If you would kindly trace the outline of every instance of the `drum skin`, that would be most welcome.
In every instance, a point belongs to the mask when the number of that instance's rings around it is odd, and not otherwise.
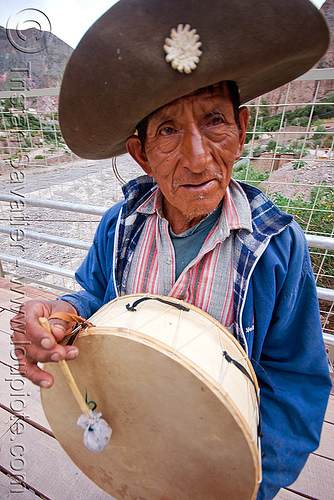
[[[180,311],[155,301],[139,304],[136,312],[123,312],[124,304],[135,301],[139,296],[120,297],[105,306],[90,319],[97,326],[89,328],[77,338],[75,344],[79,349],[79,356],[68,364],[82,394],[97,404],[97,409],[112,428],[113,432],[108,446],[100,453],[91,452],[83,445],[83,431],[76,423],[81,412],[57,363],[48,363],[44,368],[55,377],[53,388],[41,391],[43,407],[54,434],[66,452],[77,466],[99,486],[117,499],[138,500],[255,500],[260,480],[260,455],[254,428],[257,424],[257,409],[253,401],[247,402],[251,412],[240,410],[224,386],[229,377],[224,376],[221,384],[180,350],[139,330],[151,330],[146,324],[151,323],[161,336],[166,323],[173,331],[175,318],[181,315]],[[189,306],[192,318],[182,311],[182,322],[177,318],[178,330],[191,330],[204,319],[216,323],[214,319],[193,306]],[[233,365],[228,371],[236,381],[236,387],[242,388],[246,377]],[[246,381],[243,398],[253,399],[254,387]],[[242,349],[226,330],[222,334],[240,353]],[[132,329],[134,314],[144,326]],[[204,342],[208,332],[198,335],[195,331],[194,336]],[[255,422],[248,422],[245,416],[249,413]],[[246,359],[246,365],[251,373],[250,364]]]

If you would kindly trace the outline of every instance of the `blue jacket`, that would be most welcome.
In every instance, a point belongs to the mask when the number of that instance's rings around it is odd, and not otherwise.
[[[260,389],[262,425],[262,468],[263,478],[258,495],[258,500],[268,500],[273,498],[281,487],[287,486],[294,482],[306,462],[308,455],[318,447],[325,412],[331,385],[322,334],[316,288],[307,244],[302,230],[292,218],[280,210],[259,190],[246,184],[241,184],[248,198],[252,212],[253,232],[239,231],[235,239],[237,256],[235,267],[234,316],[236,336],[247,352],[258,378]],[[66,295],[61,298],[72,303],[80,315],[87,318],[105,303],[124,293],[128,267],[145,220],[145,215],[136,213],[136,209],[157,187],[153,181],[144,176],[129,183],[125,188],[125,201],[114,206],[105,213],[97,230],[92,247],[76,275],[77,282],[85,289],[73,295]]]

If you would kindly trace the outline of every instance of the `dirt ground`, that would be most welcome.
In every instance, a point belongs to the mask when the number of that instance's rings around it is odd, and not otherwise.
[[[261,183],[260,188],[267,194],[279,193],[283,196],[289,199],[296,199],[303,196],[304,201],[309,201],[311,196],[311,191],[313,187],[323,184],[332,187],[334,186],[334,166],[333,161],[323,160],[317,160],[306,158],[301,161],[306,165],[302,165],[298,170],[293,167],[298,161],[291,161],[286,163],[278,170],[272,172],[267,180]]]

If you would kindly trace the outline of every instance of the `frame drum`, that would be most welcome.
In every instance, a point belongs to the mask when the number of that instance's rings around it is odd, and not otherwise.
[[[57,363],[49,363],[44,366],[55,377],[53,388],[41,390],[43,407],[54,434],[66,452],[77,466],[100,487],[118,499],[135,500],[255,500],[261,478],[261,465],[258,433],[259,415],[258,386],[252,366],[244,351],[232,335],[216,320],[196,307],[173,298],[149,295],[129,295],[118,298],[102,307],[88,320],[94,325],[81,331],[74,342],[79,349],[79,356],[68,364],[82,395],[97,405],[96,409],[112,428],[113,432],[107,447],[100,453],[91,452],[83,445],[83,430],[76,424],[81,411]]]

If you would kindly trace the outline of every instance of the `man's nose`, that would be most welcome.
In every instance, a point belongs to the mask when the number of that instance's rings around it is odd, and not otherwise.
[[[184,134],[182,145],[184,162],[186,167],[190,170],[197,173],[201,172],[208,166],[211,157],[209,149],[204,137],[198,127],[194,126],[187,130]]]

